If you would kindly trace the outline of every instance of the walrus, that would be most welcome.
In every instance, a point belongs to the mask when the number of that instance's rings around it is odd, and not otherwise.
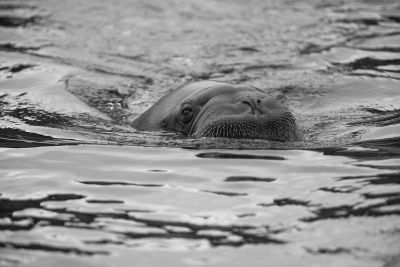
[[[183,86],[172,91],[163,97],[145,112],[134,120],[131,125],[138,130],[144,131],[163,130],[175,132],[194,138],[207,137],[242,138],[251,139],[263,139],[284,142],[298,140],[298,132],[294,116],[285,106],[258,88],[250,86],[235,85],[223,82],[213,81],[200,81]]]

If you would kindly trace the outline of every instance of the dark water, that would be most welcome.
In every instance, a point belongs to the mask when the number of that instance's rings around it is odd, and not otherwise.
[[[398,266],[400,259],[400,67],[400,5],[395,1],[159,1],[55,1],[2,1],[0,8],[0,266],[332,266]],[[256,86],[276,97],[294,112],[304,140],[294,143],[275,143],[261,140],[187,139],[168,133],[136,132],[128,123],[168,91],[190,81],[212,79]]]

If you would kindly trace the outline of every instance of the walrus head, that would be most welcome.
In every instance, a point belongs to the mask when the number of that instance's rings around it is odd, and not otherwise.
[[[249,86],[240,86],[214,81],[205,81],[191,84],[177,89],[169,93],[134,121],[132,125],[139,130],[150,130],[163,129],[169,131],[177,132],[190,137],[224,137],[231,138],[264,139],[275,141],[294,141],[298,138],[296,122],[292,113],[283,105],[259,89]]]

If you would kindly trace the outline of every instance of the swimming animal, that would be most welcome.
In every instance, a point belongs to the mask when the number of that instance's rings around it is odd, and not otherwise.
[[[151,131],[159,129],[180,133],[188,137],[221,137],[232,138],[263,139],[275,141],[294,141],[298,139],[298,131],[293,114],[282,104],[258,88],[250,86],[235,85],[223,82],[211,81],[200,81],[177,88],[166,95],[131,123],[133,127],[139,130]]]

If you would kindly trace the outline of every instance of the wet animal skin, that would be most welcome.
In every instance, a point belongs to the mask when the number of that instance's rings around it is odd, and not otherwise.
[[[294,116],[286,107],[260,89],[250,86],[235,85],[223,82],[211,81],[201,81],[178,88],[170,92],[132,122],[132,126],[139,130],[151,131],[156,130],[165,130],[180,133],[186,136],[198,138],[203,137],[214,137],[260,139],[285,142],[298,140],[298,132]]]

